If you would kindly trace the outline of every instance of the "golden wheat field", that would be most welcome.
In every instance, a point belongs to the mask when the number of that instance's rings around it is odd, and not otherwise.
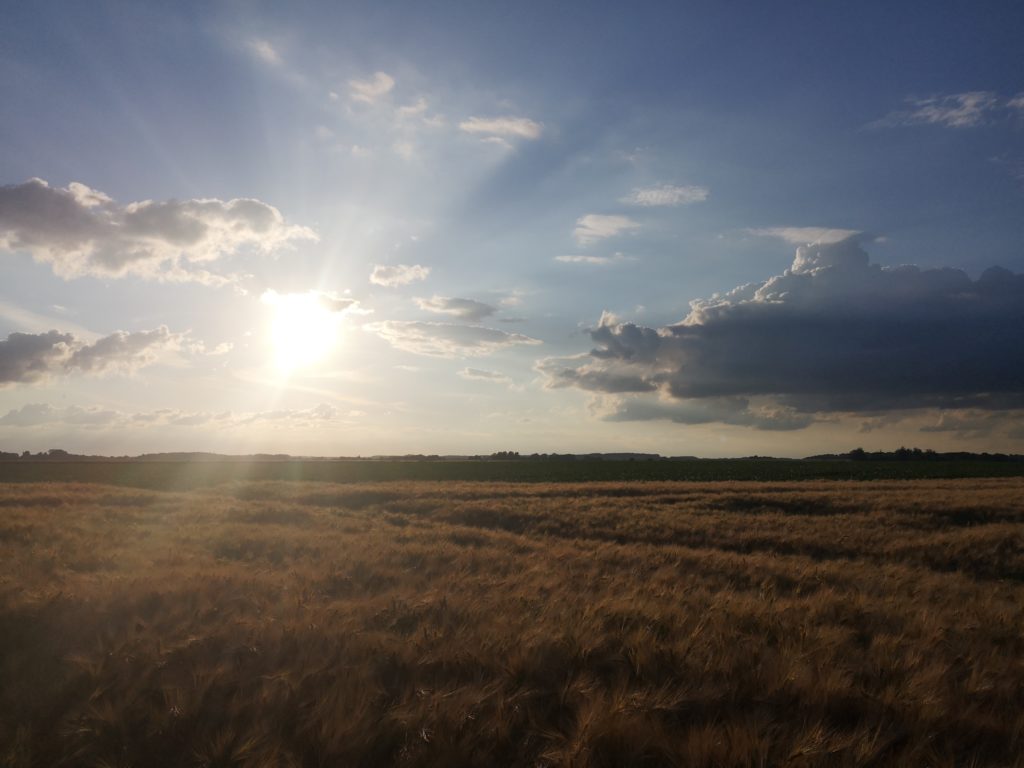
[[[7,766],[1024,766],[1024,479],[952,481],[554,484],[426,483],[356,484],[242,483],[176,494],[84,484],[0,485],[0,762]]]

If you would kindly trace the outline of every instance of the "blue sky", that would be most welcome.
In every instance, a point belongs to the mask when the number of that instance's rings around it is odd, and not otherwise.
[[[281,451],[304,454],[630,450],[706,455],[789,454],[901,445],[1024,451],[1024,327],[1024,80],[1020,48],[1024,11],[1019,3],[783,3],[333,4],[43,3],[7,8],[0,36],[0,261],[0,446],[7,450],[61,448],[110,453],[168,450]]]

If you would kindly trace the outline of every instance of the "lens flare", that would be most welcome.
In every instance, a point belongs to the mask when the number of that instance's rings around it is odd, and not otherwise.
[[[341,313],[333,311],[316,291],[296,294],[280,294],[268,290],[261,299],[272,308],[269,336],[275,368],[284,373],[290,373],[296,370],[311,367],[323,361],[336,345]]]

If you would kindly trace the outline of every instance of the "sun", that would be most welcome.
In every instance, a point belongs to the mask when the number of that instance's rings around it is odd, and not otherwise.
[[[311,367],[323,361],[336,345],[341,313],[332,311],[321,295],[314,291],[292,294],[279,294],[274,291],[267,291],[261,298],[272,310],[269,335],[275,367],[283,373],[290,373],[296,370]]]

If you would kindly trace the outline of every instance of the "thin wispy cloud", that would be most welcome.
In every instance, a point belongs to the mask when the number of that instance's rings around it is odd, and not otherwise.
[[[838,228],[812,227],[770,227],[768,228],[754,228],[746,230],[751,235],[777,238],[794,245],[815,244],[831,244],[841,242],[861,233],[857,230]]]
[[[604,256],[581,254],[568,254],[558,255],[554,257],[554,261],[562,263],[585,265],[607,265],[632,260],[631,258],[620,252],[617,252],[610,256]]]
[[[444,314],[472,321],[477,321],[494,314],[498,310],[494,307],[476,300],[454,297],[435,296],[428,298],[416,298],[415,302],[420,309],[437,314]]]
[[[399,107],[396,111],[399,117],[407,118],[422,115],[427,111],[429,105],[426,97],[419,97],[416,102],[410,105]]]
[[[397,265],[375,265],[369,279],[372,284],[388,287],[397,287],[426,279],[430,273],[430,268],[418,264],[412,265],[399,264]]]
[[[467,367],[460,370],[457,374],[462,378],[473,381],[479,381],[496,384],[511,384],[511,378],[501,373],[489,370],[470,367]]]
[[[459,123],[459,127],[462,131],[487,137],[510,138],[519,138],[531,140],[537,139],[541,136],[543,128],[542,124],[528,118],[520,117],[504,116],[506,117],[471,117]]]
[[[266,64],[273,66],[279,66],[283,63],[280,54],[270,42],[264,39],[255,38],[247,41],[246,45],[250,52],[258,59]]]
[[[620,199],[621,203],[644,207],[670,207],[686,205],[706,201],[710,194],[710,190],[705,187],[697,186],[679,186],[668,184],[642,188],[634,188],[630,194]]]
[[[482,326],[416,321],[386,321],[364,325],[365,330],[375,333],[397,349],[420,355],[450,358],[483,356],[493,354],[505,348],[520,345],[539,345],[541,341],[523,334],[507,332]]]
[[[573,237],[579,245],[588,245],[603,239],[607,239],[640,227],[640,223],[626,216],[615,215],[587,214],[579,218],[573,231]]]
[[[348,82],[350,98],[354,101],[371,104],[393,90],[395,83],[395,79],[383,71],[377,71],[372,77],[365,79],[353,79]]]
[[[215,426],[219,429],[242,428],[252,425],[274,425],[291,428],[316,426],[343,422],[358,413],[347,412],[327,403],[304,409],[283,409],[235,413],[231,411],[192,411],[168,408],[131,413],[98,406],[77,406],[59,407],[46,403],[30,403],[0,415],[0,426],[29,428],[47,425],[66,425],[90,428],[117,428],[122,429],[134,427],[149,428],[164,426],[179,427],[192,427]]]
[[[989,114],[999,106],[998,96],[992,91],[971,91],[962,93],[907,99],[909,108],[892,112],[868,125],[873,128],[908,126],[929,124],[957,128],[964,128],[976,126],[982,123]]]

